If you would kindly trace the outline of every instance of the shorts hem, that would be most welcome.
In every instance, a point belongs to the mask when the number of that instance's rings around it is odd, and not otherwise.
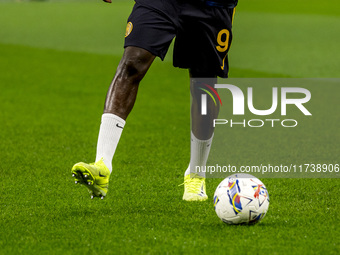
[[[141,48],[148,51],[153,55],[160,58],[163,61],[165,57],[166,54],[162,54],[156,50],[152,49],[152,48],[145,45],[136,44],[132,43],[128,44],[126,44],[124,45],[124,49],[129,46]]]

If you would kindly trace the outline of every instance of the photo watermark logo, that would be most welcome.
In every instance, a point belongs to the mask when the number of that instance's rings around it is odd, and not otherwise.
[[[271,107],[268,109],[255,109],[254,102],[253,87],[248,87],[246,97],[248,110],[253,114],[259,116],[268,116],[276,112],[278,108],[279,101],[280,99],[281,112],[281,116],[287,116],[287,105],[294,105],[306,116],[310,116],[312,115],[308,109],[303,105],[311,100],[311,93],[308,89],[296,87],[280,87],[281,97],[278,96],[278,87],[272,87]],[[295,119],[275,119],[271,118],[259,119],[260,118],[239,121],[235,121],[232,119],[222,119],[214,119],[213,126],[220,125],[224,125],[228,124],[232,127],[237,125],[253,127],[263,127],[267,123],[273,127],[275,127],[276,122],[280,123],[282,127],[296,127],[299,122]],[[242,90],[238,86],[230,84],[215,84],[213,85],[216,89],[220,89],[221,93],[231,93],[232,99],[232,112],[234,116],[245,115],[245,96]],[[215,104],[217,104],[213,94],[218,98],[218,99],[222,107],[222,101],[218,93],[211,85],[203,84],[207,88],[198,88],[204,92],[201,96],[201,115],[207,115],[207,110],[208,106],[207,101],[207,94],[211,97]],[[297,94],[301,96],[300,98],[289,98],[289,94]]]
[[[338,114],[340,110],[338,102],[338,95],[340,91],[340,79],[274,78],[230,78],[221,80],[205,79],[194,79],[197,85],[192,96],[191,123],[195,133],[204,140],[209,138],[213,132],[213,141],[210,146],[210,154],[206,163],[192,166],[192,170],[204,174],[209,178],[220,178],[239,173],[248,173],[260,178],[340,178],[339,166],[340,142]]]

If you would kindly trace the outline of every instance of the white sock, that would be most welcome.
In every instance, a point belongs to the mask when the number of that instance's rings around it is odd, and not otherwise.
[[[200,166],[201,169],[206,166],[206,164],[209,154],[213,138],[213,134],[210,139],[206,140],[200,140],[196,138],[192,132],[191,133],[191,152],[190,163],[187,169],[184,174],[185,176],[191,173],[196,173],[201,176],[205,178],[205,171],[199,171],[195,170],[196,166]]]
[[[104,113],[102,116],[99,134],[98,138],[97,147],[96,162],[102,158],[105,164],[112,173],[112,160],[121,135],[126,121],[116,115],[108,113]]]

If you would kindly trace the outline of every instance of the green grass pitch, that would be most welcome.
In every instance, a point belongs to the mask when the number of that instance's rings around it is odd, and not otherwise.
[[[114,170],[110,180],[110,189],[106,200],[90,200],[85,187],[74,186],[70,171],[72,165],[78,161],[93,162],[95,155],[96,143],[105,94],[121,55],[126,21],[132,6],[133,1],[115,1],[111,6],[98,1],[46,1],[28,2],[0,1],[0,126],[0,254],[130,254],[134,253],[165,254],[340,254],[339,235],[339,179],[263,179],[270,193],[271,202],[268,213],[262,222],[254,226],[226,226],[215,216],[212,199],[213,193],[221,179],[207,179],[209,201],[204,203],[187,203],[181,200],[183,188],[183,172],[189,162],[190,104],[188,71],[172,68],[170,53],[164,62],[156,60],[141,85],[136,105],[129,118],[113,162]],[[230,54],[230,77],[339,77],[338,43],[340,39],[338,29],[340,25],[338,1],[290,0],[280,2],[265,0],[240,0],[234,23],[234,39]],[[281,144],[288,147],[282,139]]]

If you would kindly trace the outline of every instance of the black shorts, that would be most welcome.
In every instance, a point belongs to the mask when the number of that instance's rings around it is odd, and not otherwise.
[[[213,76],[227,77],[229,68],[227,55],[232,41],[232,23],[234,12],[234,8],[208,6],[198,0],[165,0],[161,1],[145,0],[137,0],[132,12],[129,18],[125,38],[125,43],[124,47],[130,46],[134,46],[146,49],[163,60],[167,52],[173,38],[176,37],[174,48],[173,63],[175,67],[188,68],[199,74]]]

